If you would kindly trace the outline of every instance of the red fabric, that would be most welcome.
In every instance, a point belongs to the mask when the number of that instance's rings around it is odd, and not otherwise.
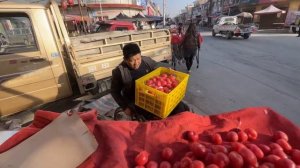
[[[185,34],[181,35],[177,33],[172,33],[171,36],[171,44],[177,44],[177,45],[181,44],[183,39],[184,39],[184,35]],[[204,42],[204,40],[200,32],[198,34],[198,38],[200,45]]]
[[[171,44],[177,44],[178,45],[182,42],[183,36],[178,34],[179,33],[172,33],[171,36]]]
[[[200,46],[204,41],[204,40],[200,32],[198,34],[198,39],[200,43]]]
[[[140,123],[132,121],[100,121],[96,119],[96,112],[93,110],[86,113],[80,113],[80,116],[95,136],[99,145],[95,153],[90,156],[86,161],[79,166],[79,168],[92,168],[96,167],[107,168],[114,168],[133,167],[134,159],[135,155],[142,150],[146,150],[151,153],[150,160],[160,161],[159,154],[164,146],[168,146],[173,148],[177,155],[174,159],[183,156],[187,150],[186,141],[182,139],[182,133],[188,130],[193,130],[199,133],[220,132],[227,131],[240,125],[240,129],[244,129],[250,127],[255,129],[259,132],[258,142],[265,142],[270,141],[270,137],[275,130],[281,130],[287,133],[290,138],[289,143],[295,148],[300,148],[300,129],[284,117],[275,112],[269,108],[259,107],[257,108],[248,108],[232,112],[209,116],[203,116],[187,112],[176,115],[163,120]],[[24,140],[37,132],[57,117],[59,113],[43,111],[37,111],[33,123],[28,127],[24,128],[0,146],[0,153],[4,152],[9,149],[20,143]]]

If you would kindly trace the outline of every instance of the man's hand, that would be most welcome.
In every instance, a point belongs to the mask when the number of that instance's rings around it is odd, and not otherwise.
[[[132,114],[132,110],[131,112],[130,108],[127,107],[124,111],[125,114],[129,116],[133,115]]]

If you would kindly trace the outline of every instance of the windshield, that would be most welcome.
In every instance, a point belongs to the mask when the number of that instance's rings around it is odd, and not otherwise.
[[[0,14],[0,54],[5,54],[16,53],[25,52],[36,51],[37,47],[32,29],[30,20],[26,14],[17,14],[4,13]]]
[[[107,24],[102,24],[98,25],[98,26],[96,30],[96,32],[105,32],[110,30],[110,27],[113,25]]]

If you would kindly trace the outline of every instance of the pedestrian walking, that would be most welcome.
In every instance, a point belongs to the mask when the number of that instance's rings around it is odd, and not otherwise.
[[[184,57],[186,64],[187,69],[189,73],[191,72],[191,68],[193,64],[194,58],[196,55],[197,65],[197,69],[199,66],[199,55],[201,44],[203,40],[203,39],[200,33],[198,33],[196,27],[195,23],[190,23],[186,32],[185,33],[184,38],[181,44],[181,45],[183,52]]]
[[[298,36],[296,37],[300,37],[300,19],[299,17],[297,22],[298,28]]]

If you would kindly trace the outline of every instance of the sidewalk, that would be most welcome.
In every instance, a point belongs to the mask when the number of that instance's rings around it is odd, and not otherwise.
[[[255,33],[273,34],[290,34],[292,33],[288,30],[290,29],[260,29],[256,32]]]
[[[260,29],[254,33],[269,34],[292,34],[288,28],[284,29]],[[211,29],[213,28],[205,27],[200,27],[199,30],[201,32],[205,32],[213,30]]]

